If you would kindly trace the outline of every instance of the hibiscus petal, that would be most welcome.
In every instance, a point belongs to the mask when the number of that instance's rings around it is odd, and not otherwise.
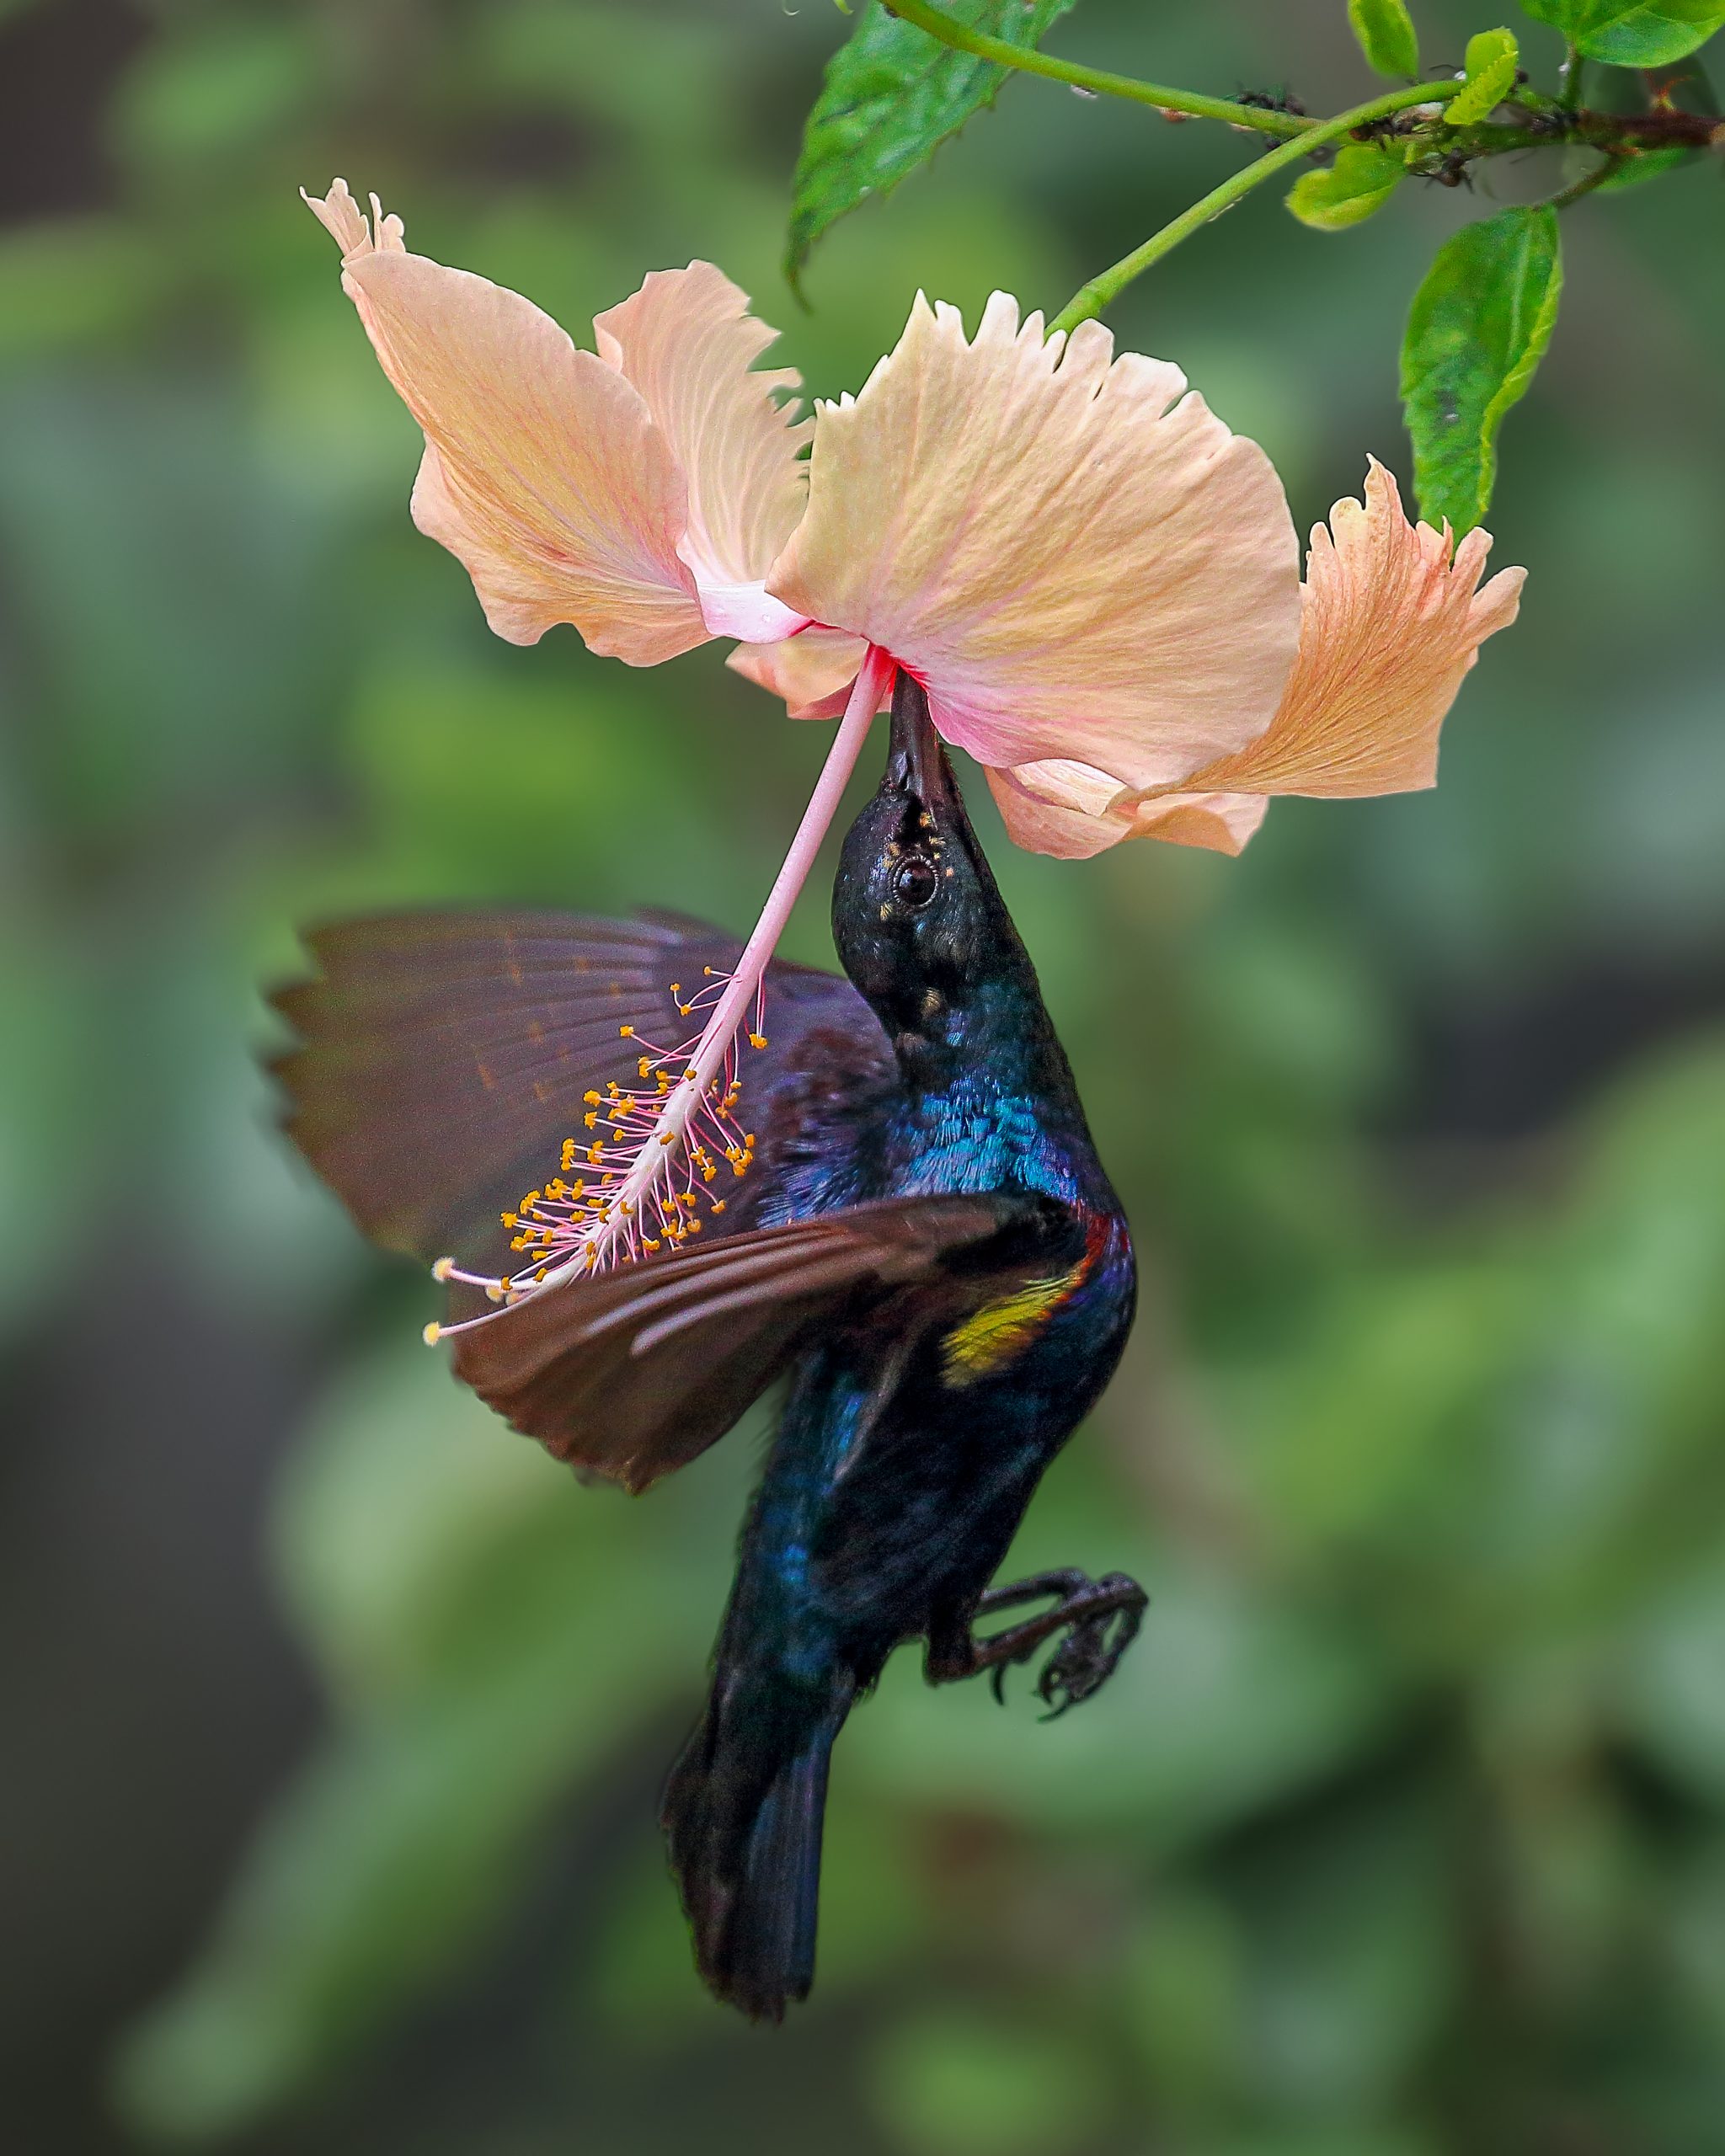
[[[403,225],[398,216],[384,216],[377,196],[371,195],[373,221],[369,225],[343,179],[335,179],[326,198],[312,198],[302,187],[301,198],[336,241],[344,256],[372,250],[402,251],[404,248]]]
[[[1298,657],[1279,710],[1268,729],[1241,753],[1205,767],[1198,783],[1246,791],[1322,796],[1368,796],[1423,788],[1435,782],[1439,729],[1484,639],[1515,620],[1525,571],[1507,568],[1478,588],[1492,538],[1477,528],[1453,549],[1449,532],[1407,523],[1392,474],[1371,459],[1362,503],[1345,498],[1312,533]]]
[[[1363,503],[1345,498],[1312,535],[1299,654],[1275,719],[1248,748],[1201,768],[1183,789],[1139,792],[1070,759],[1032,763],[988,774],[1011,837],[1033,851],[1085,858],[1126,837],[1147,836],[1237,854],[1263,820],[1269,795],[1370,796],[1425,787],[1435,781],[1439,728],[1484,638],[1515,620],[1525,571],[1507,569],[1479,588],[1491,536],[1477,529],[1454,548],[1449,534],[1407,522],[1393,476],[1372,459]]]
[[[712,636],[738,638],[748,643],[768,646],[783,638],[793,638],[808,625],[808,617],[791,611],[766,592],[763,581],[728,584],[713,581],[702,566],[689,559],[686,546],[679,548],[695,575],[698,598],[706,627]]]
[[[1020,325],[1015,301],[996,293],[969,344],[956,310],[918,300],[897,350],[878,366],[859,398],[818,408],[809,510],[766,581],[792,609],[879,643],[925,684],[941,732],[991,766],[1076,756],[1135,787],[1179,781],[1203,762],[1245,746],[1274,712],[1296,648],[1300,610],[1296,542],[1279,483],[1263,451],[1220,424],[1171,366],[1114,351],[1110,334],[1094,323],[1045,340],[1039,315]]]
[[[708,638],[691,572],[676,551],[687,524],[687,491],[671,446],[640,394],[612,365],[576,347],[558,324],[519,295],[403,250],[399,221],[377,214],[374,240],[340,182],[312,209],[343,247],[343,280],[387,374],[425,431],[428,446],[413,498],[415,522],[467,566],[493,629],[510,641],[530,644],[558,622],[573,623],[594,650],[643,665],[669,658]]]
[[[1140,803],[1135,810],[1132,835],[1237,857],[1263,824],[1269,803],[1264,795],[1205,791],[1170,794]]]
[[[727,664],[785,702],[793,719],[832,718],[841,714],[867,649],[865,640],[836,631],[810,627],[783,642],[740,644],[728,657]]]
[[[1131,835],[1130,818],[1111,814],[1113,803],[1124,792],[1114,781],[1087,766],[1058,759],[1009,767],[986,767],[985,775],[1010,840],[1027,850],[1069,860],[1090,858]],[[1069,787],[1060,782],[1066,772],[1076,781]]]
[[[678,552],[694,574],[712,631],[761,642],[793,633],[805,619],[765,595],[762,580],[804,511],[809,476],[800,452],[813,435],[813,419],[796,420],[793,392],[802,379],[793,369],[756,370],[755,363],[778,334],[748,313],[748,296],[711,264],[697,260],[684,270],[652,273],[633,296],[595,318],[598,353],[638,388],[683,468],[688,488],[688,526]]]
[[[1061,759],[1001,770],[990,768],[986,774],[1010,838],[1028,850],[1069,859],[1088,858],[1124,839],[1143,836],[1236,856],[1263,822],[1268,803],[1264,796],[1215,792],[1166,792],[1140,798],[1116,785],[1105,773]]]

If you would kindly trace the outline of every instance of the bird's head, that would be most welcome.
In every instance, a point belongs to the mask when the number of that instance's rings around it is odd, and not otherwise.
[[[839,956],[851,979],[879,1015],[902,1054],[921,1044],[932,1050],[959,1038],[988,986],[1015,981],[1028,963],[970,823],[944,749],[930,718],[925,692],[913,677],[900,672],[895,693],[888,764],[880,787],[856,819],[845,841],[833,901],[833,928]]]

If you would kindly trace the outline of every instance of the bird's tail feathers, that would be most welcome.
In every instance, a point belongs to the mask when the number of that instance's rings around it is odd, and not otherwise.
[[[713,1994],[756,2020],[780,2020],[787,2004],[807,1998],[814,1977],[821,1848],[830,1751],[854,1697],[854,1682],[841,1672],[822,1689],[729,1683],[723,1671],[708,1708],[673,1769],[661,1815],[671,1864],[693,1935],[697,1967]]]

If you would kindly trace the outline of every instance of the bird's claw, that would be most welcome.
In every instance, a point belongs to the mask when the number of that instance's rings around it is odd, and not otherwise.
[[[1110,1677],[1141,1625],[1145,1606],[1141,1596],[1075,1619],[1042,1669],[1035,1689],[1049,1710],[1042,1720],[1053,1720],[1094,1694]],[[1098,1583],[1102,1591],[1131,1589],[1135,1584],[1122,1575],[1111,1575]]]
[[[1142,1590],[1125,1575],[1115,1573],[1086,1587],[1081,1598],[1095,1606],[1077,1608],[1065,1621],[1065,1631],[1038,1677],[1035,1690],[1049,1710],[1042,1719],[1052,1720],[1094,1694],[1111,1675],[1140,1627],[1146,1603]],[[1029,1638],[1014,1652],[1000,1653],[990,1670],[991,1686],[997,1703],[1005,1705],[1005,1678],[1009,1668],[1030,1662],[1045,1643],[1045,1636]]]
[[[1006,1705],[1005,1679],[1009,1668],[1025,1665],[1033,1661],[1042,1643],[1033,1641],[1010,1655],[1003,1656],[994,1662],[990,1671],[990,1683],[996,1701],[1002,1706]],[[1050,1667],[1065,1648],[1065,1644],[1050,1660]],[[1041,1691],[1047,1680],[1045,1673],[1037,1689]]]

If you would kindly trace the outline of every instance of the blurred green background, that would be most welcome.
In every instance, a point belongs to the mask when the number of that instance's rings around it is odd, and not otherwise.
[[[8,1406],[0,1529],[3,2142],[29,2156],[102,2156],[174,2136],[271,2156],[636,2156],[788,2148],[927,2156],[1702,2156],[1725,2147],[1725,200],[1714,168],[1577,208],[1556,347],[1505,440],[1497,560],[1530,566],[1521,627],[1489,648],[1450,726],[1438,792],[1380,803],[1282,803],[1240,862],[1135,846],[1087,865],[996,853],[1140,1241],[1147,1294],[1128,1364],[1033,1508],[1022,1559],[1134,1572],[1154,1598],[1142,1640],[1095,1703],[1043,1728],[1026,1691],[927,1693],[906,1653],[838,1747],[818,1994],[780,2033],[734,2025],[695,1985],[654,1825],[658,1781],[696,1707],[758,1428],[642,1502],[582,1488],[457,1390],[418,1341],[431,1283],[371,1256],[271,1134],[257,985],[292,970],[296,922],[379,903],[502,896],[749,920],[824,747],[703,651],[651,675],[589,658],[567,630],[524,652],[489,637],[462,571],[408,521],[417,441],[338,289],[334,251],[295,196],[339,172],[404,215],[411,244],[527,291],[577,332],[654,267],[710,255],[752,291],[815,390],[856,387],[921,284],[973,309],[996,284],[1053,306],[1242,157],[1239,138],[1024,81],[899,195],[851,219],[814,262],[805,318],[777,274],[798,125],[845,21],[818,0],[7,0],[0,26],[0,1358]],[[1383,456],[1406,475],[1394,364],[1404,305],[1439,237],[1490,201],[1413,188],[1370,227],[1327,238],[1259,196],[1136,286],[1116,314],[1122,341],[1173,359],[1276,458],[1304,526]],[[1318,110],[1370,93],[1338,0],[1085,1],[1058,49],[1197,88],[1295,88]],[[1455,63],[1478,9],[1420,0],[1428,56]],[[1499,200],[1558,184],[1549,158],[1492,173]],[[816,894],[789,947],[829,950]],[[1522,24],[1549,83],[1556,40]]]

